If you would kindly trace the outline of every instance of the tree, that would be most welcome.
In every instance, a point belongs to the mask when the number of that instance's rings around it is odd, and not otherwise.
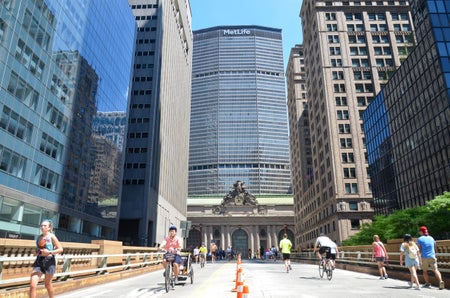
[[[426,226],[435,239],[450,239],[449,229],[450,207],[450,192],[443,192],[445,193],[428,202],[423,206],[402,210],[398,210],[389,215],[379,215],[375,217],[372,223],[363,225],[360,232],[343,241],[342,245],[346,246],[351,245],[363,245],[371,243],[373,235],[378,234],[381,241],[385,242],[389,239],[403,238],[403,235],[407,233],[418,237],[418,228],[421,226]]]

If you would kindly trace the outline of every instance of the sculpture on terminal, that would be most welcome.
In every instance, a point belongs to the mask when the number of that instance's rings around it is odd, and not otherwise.
[[[243,181],[237,180],[233,185],[234,189],[227,194],[223,199],[221,204],[222,206],[231,205],[238,205],[236,206],[245,205],[251,205],[255,206],[257,205],[257,201],[255,196],[254,195],[249,193],[245,188],[245,184]]]

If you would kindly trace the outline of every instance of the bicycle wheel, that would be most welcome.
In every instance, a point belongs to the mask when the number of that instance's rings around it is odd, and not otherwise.
[[[201,260],[200,263],[202,269],[205,265],[205,258],[203,257],[201,257]]]
[[[324,267],[323,260],[320,260],[319,265],[319,272],[320,278],[323,278],[325,268]]]
[[[326,266],[327,279],[330,280],[332,279],[333,271],[331,263],[328,259],[327,261]]]
[[[194,278],[194,270],[191,266],[189,277],[190,275],[190,280],[191,284],[193,284]]]
[[[165,270],[165,289],[167,293],[171,284],[172,274],[172,268],[171,263],[168,263]]]

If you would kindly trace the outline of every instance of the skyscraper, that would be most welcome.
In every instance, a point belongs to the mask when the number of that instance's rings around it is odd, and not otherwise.
[[[339,243],[358,231],[363,223],[370,222],[373,216],[372,193],[361,116],[366,107],[380,90],[410,52],[415,42],[408,1],[320,1],[304,0],[300,14],[302,22],[306,78],[313,172],[314,180],[312,185],[301,194],[301,210],[303,214],[296,239],[299,245],[312,246],[317,236],[322,232],[327,234]]]
[[[422,206],[428,201],[450,189],[450,52],[447,45],[450,41],[450,25],[439,20],[449,20],[450,8],[448,1],[410,1],[417,39],[417,45],[412,52],[363,114],[364,128],[366,134],[370,172],[373,183],[374,203],[376,214],[389,214],[398,209]]]
[[[304,193],[309,190],[314,180],[313,173],[311,153],[311,145],[309,124],[308,105],[306,83],[304,54],[302,45],[297,45],[291,49],[286,74],[288,89],[288,110],[289,120],[290,142],[292,177],[294,200],[294,215],[297,219],[295,221],[296,225],[296,231],[300,230],[301,219],[307,211],[301,208],[302,202],[301,198]]]
[[[120,211],[119,239],[127,243],[146,246],[160,242],[171,224],[178,225],[180,221],[186,219],[186,204],[187,194],[189,135],[192,44],[191,17],[189,0],[160,1],[156,0],[129,0],[137,25],[134,68],[132,80],[131,101],[128,110],[128,117],[122,197]]]
[[[189,158],[189,195],[226,195],[238,179],[244,182],[249,192],[255,195],[262,194],[287,194],[291,192],[291,187],[288,133],[281,29],[256,26],[221,26],[194,31],[194,42],[192,82],[191,124]]]
[[[2,236],[11,237],[32,238],[40,232],[39,227],[40,221],[46,218],[53,219],[60,240],[88,242],[92,239],[115,239],[117,231],[117,218],[103,216],[97,202],[107,199],[99,194],[94,198],[90,196],[89,191],[94,160],[90,158],[95,137],[92,128],[93,119],[98,111],[124,111],[127,105],[135,27],[134,19],[126,2],[117,0],[109,1],[24,0],[24,1],[0,1],[0,100],[0,207]],[[107,194],[118,199],[119,192]]]

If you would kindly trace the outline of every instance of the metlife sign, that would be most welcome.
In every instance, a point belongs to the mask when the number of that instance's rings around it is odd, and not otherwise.
[[[248,29],[224,29],[222,30],[223,36],[245,36],[252,35],[252,31]]]

